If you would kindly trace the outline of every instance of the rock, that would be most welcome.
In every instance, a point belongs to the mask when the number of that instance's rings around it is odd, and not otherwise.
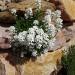
[[[10,38],[10,33],[5,31],[9,29],[7,28],[0,27],[0,49],[7,49],[11,47],[11,46],[9,41],[11,37]]]
[[[6,75],[5,65],[0,61],[0,75]]]
[[[0,23],[14,23],[15,22],[15,18],[12,14],[7,11],[3,11],[5,12],[0,12]]]
[[[74,21],[75,19],[75,8],[74,10],[75,6],[75,1],[73,0],[50,0],[50,2],[54,3],[56,6],[56,8],[61,10],[62,12],[62,17],[64,20],[65,21]]]
[[[0,11],[2,11],[6,10],[7,7],[6,7],[4,2],[2,1],[0,1]]]
[[[75,8],[74,10],[75,6],[75,1],[73,0],[61,0],[60,2],[64,8],[64,10],[67,14],[71,20],[75,20]],[[63,13],[64,13],[64,12],[63,11]],[[64,14],[64,16],[65,16],[65,15]]]
[[[66,41],[66,37],[65,37],[63,32],[61,31],[59,32],[58,32],[56,36],[56,40],[54,50],[55,50],[59,49],[65,45]]]
[[[9,9],[16,8],[17,10],[21,10],[25,11],[25,8],[32,7],[30,8],[35,8],[35,1],[33,0],[27,0],[17,3],[11,3],[7,4],[8,8]],[[42,1],[42,9],[44,10],[48,8],[49,8],[53,10],[55,9],[55,8],[54,4],[47,2],[43,0]]]
[[[62,32],[63,32],[66,39],[66,41],[68,41],[75,37],[75,22],[73,25],[69,26],[68,27],[63,29]]]
[[[17,59],[16,61],[15,57],[8,53],[0,53],[0,59],[2,63],[3,65],[4,63],[5,69],[4,71],[7,71],[5,72],[6,74],[4,75],[52,75],[53,71],[55,75],[56,74],[58,67],[57,66],[57,62],[61,63],[59,62],[61,62],[62,51],[60,50],[57,51],[53,52],[48,52],[47,54],[37,57],[38,58],[34,60],[32,59],[23,59],[23,61],[19,60],[21,61],[18,61],[18,63],[16,63]],[[14,66],[13,64],[14,62]]]

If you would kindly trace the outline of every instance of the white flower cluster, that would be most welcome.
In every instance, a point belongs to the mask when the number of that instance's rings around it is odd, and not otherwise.
[[[11,33],[15,34],[16,30],[15,32],[15,27],[14,26],[10,26],[9,29]]]
[[[63,20],[61,18],[61,11],[57,10],[53,12],[49,9],[47,9],[45,14],[46,14],[44,18],[44,21],[47,33],[51,38],[49,41],[49,49],[53,50],[52,49],[54,48],[56,39],[55,36],[58,30],[59,31],[60,31],[62,27],[63,23],[62,24]]]
[[[61,30],[63,23],[62,24],[63,20],[61,18],[61,11],[59,10],[57,10],[53,12],[49,9],[46,10],[46,16],[45,14],[44,20],[46,28],[46,30],[48,33],[48,35],[49,33],[51,37],[54,37],[56,34],[56,32]]]
[[[33,26],[26,31],[25,30],[22,32],[18,32],[20,33],[16,34],[15,35],[16,31],[14,26],[12,26],[9,28],[10,30],[14,35],[13,36],[13,40],[12,41],[13,45],[15,48],[15,50],[17,46],[18,48],[20,45],[24,47],[22,48],[23,50],[21,54],[21,57],[23,57],[26,52],[26,51],[30,51],[32,54],[32,56],[36,57],[37,56],[39,52],[44,53],[48,52],[49,49],[53,49],[54,48],[56,39],[55,36],[58,30],[59,31],[60,31],[62,27],[63,22],[62,24],[63,19],[62,21],[61,16],[61,12],[58,10],[54,11],[54,12],[49,9],[47,9],[45,13],[45,16],[43,22],[44,24],[42,25],[46,28],[45,29],[41,27],[43,26],[39,26],[42,28],[37,27],[40,25],[40,21],[39,21],[35,19],[31,21],[33,22],[31,22]],[[33,8],[30,8],[26,9],[24,16],[26,17],[24,18],[26,21],[30,19],[29,18],[34,16],[32,9]],[[41,0],[36,0],[36,4],[39,10],[41,7]],[[12,14],[16,14],[16,10],[13,9],[12,12]],[[43,31],[45,30],[46,32]],[[33,19],[32,17],[31,19]]]
[[[27,20],[28,18],[33,16],[33,12],[32,8],[29,8],[25,10],[25,14],[24,15]]]
[[[39,21],[38,20],[34,20],[33,25],[39,25]]]
[[[41,9],[41,0],[35,0],[35,3],[37,10]]]
[[[11,14],[16,15],[17,10],[14,8],[13,8],[10,10]]]
[[[55,27],[53,23],[52,25],[52,11],[49,9],[46,10],[46,16],[45,14],[44,20],[46,28],[46,30],[48,34],[49,35],[51,36],[49,37],[54,37],[56,33],[56,27]]]
[[[19,45],[23,45],[27,47],[27,49],[28,47],[31,52],[32,50],[32,56],[37,56],[38,54],[37,49],[41,50],[40,49],[42,48],[43,50],[42,51],[44,54],[44,50],[47,48],[48,48],[49,41],[48,36],[48,34],[44,33],[43,29],[41,27],[41,29],[36,26],[34,26],[31,28],[28,29],[30,30],[21,32],[19,34],[14,36],[15,45],[14,43],[14,45],[18,47]],[[18,41],[18,42],[17,43],[17,41]]]
[[[57,29],[57,31],[60,31],[62,27],[63,23],[63,20],[61,18],[61,11],[59,10],[54,11],[56,12],[52,12],[53,20],[54,18],[55,25]]]

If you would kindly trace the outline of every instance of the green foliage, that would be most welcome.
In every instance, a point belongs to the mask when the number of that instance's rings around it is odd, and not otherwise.
[[[62,63],[63,67],[67,70],[67,75],[75,75],[75,45],[74,45],[70,47],[69,47],[67,55],[64,55],[62,58]]]
[[[45,31],[45,27],[43,21],[42,23],[42,18],[44,14],[43,11],[39,10],[41,11],[34,12],[33,16],[28,18],[29,19],[25,19],[25,18],[20,16],[20,18],[17,14],[15,27],[17,32],[18,33],[24,31],[26,31],[31,27],[33,26],[33,22],[34,20],[38,20],[39,22],[39,26],[38,24],[39,27],[44,29]]]

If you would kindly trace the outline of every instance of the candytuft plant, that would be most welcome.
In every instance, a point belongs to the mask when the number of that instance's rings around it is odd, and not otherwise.
[[[53,12],[49,9],[46,10],[46,12],[43,12],[41,9],[41,0],[36,0],[35,2],[36,6],[36,10],[35,8],[34,12],[32,8],[28,8],[26,9],[24,14],[22,15],[24,16],[18,16],[20,15],[16,14],[16,10],[14,9],[11,13],[16,16],[16,22],[15,26],[12,26],[8,29],[10,29],[10,32],[12,32],[12,38],[11,43],[14,53],[15,51],[17,55],[17,52],[19,56],[22,57],[26,56],[28,53],[30,56],[31,57],[36,57],[40,55],[48,52],[48,50],[52,49],[55,45],[56,38],[55,37],[57,32],[61,30],[62,26],[61,12],[58,10],[57,12],[57,10]]]

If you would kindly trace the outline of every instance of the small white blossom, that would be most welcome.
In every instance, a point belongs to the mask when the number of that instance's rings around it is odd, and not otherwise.
[[[15,35],[14,38],[14,40],[17,40],[18,39],[18,35]]]
[[[33,26],[33,28],[36,32],[38,29],[38,27],[37,26]]]
[[[25,38],[21,32],[18,34],[18,41],[20,42],[24,42]]]
[[[50,24],[51,22],[51,15],[47,15],[44,17],[44,21],[46,24]]]
[[[57,30],[58,30],[59,32],[62,27],[63,23],[62,24],[63,20],[61,18],[57,18],[55,22]]]
[[[49,24],[48,31],[47,30],[48,35],[51,35],[49,36],[54,37],[56,34],[56,29],[54,25],[53,24]]]
[[[10,26],[9,29],[10,32],[15,33],[15,27],[14,26]]]
[[[57,18],[56,20],[56,24],[61,24],[62,26],[63,22],[62,24],[63,20],[61,18]]]
[[[57,18],[60,18],[61,16],[61,11],[60,10],[56,10],[55,13]]]
[[[34,36],[35,36],[35,32],[34,28],[29,28],[28,33]]]
[[[28,18],[29,16],[33,16],[33,12],[32,8],[28,8],[27,10],[26,8],[26,13],[25,17],[27,14]]]
[[[50,15],[51,17],[52,11],[49,9],[47,9],[45,13],[47,14],[45,15]]]
[[[27,33],[27,31],[22,31],[24,32],[21,32],[24,37],[26,37]]]
[[[28,45],[33,45],[34,40],[34,36],[30,34],[28,34],[27,37],[27,41]]]
[[[40,9],[41,9],[41,0],[35,0],[35,3],[37,10]]]
[[[43,42],[46,46],[48,44],[49,38],[48,34],[44,33],[43,36]]]
[[[37,35],[35,39],[36,43],[42,43],[43,41],[43,37],[39,35]]]
[[[29,18],[27,14],[25,13],[24,15],[26,20],[27,19]]]
[[[42,36],[44,33],[43,29],[40,29],[36,30],[36,32],[37,34]]]
[[[26,44],[26,38],[27,32],[25,31],[21,32],[20,32],[17,37],[19,42],[23,45]]]
[[[37,44],[36,46],[39,50],[42,46],[42,44]]]
[[[33,23],[35,25],[39,25],[39,21],[38,20],[34,20]]]
[[[48,37],[49,37],[47,33],[44,33],[43,36],[44,39],[48,39]]]
[[[11,13],[14,15],[16,15],[17,10],[14,8],[12,10],[11,8]]]

